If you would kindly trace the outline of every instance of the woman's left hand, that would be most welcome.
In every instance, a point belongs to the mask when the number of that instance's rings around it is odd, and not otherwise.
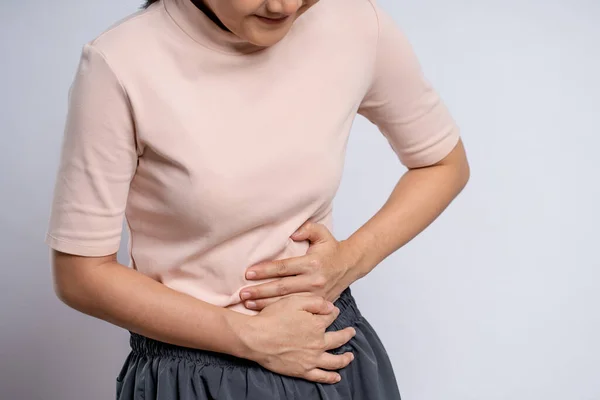
[[[310,293],[318,295],[329,301],[333,301],[352,283],[356,280],[354,271],[355,263],[344,241],[337,241],[325,225],[309,221],[299,228],[291,237],[295,241],[310,240],[309,248],[304,256],[259,263],[252,266],[246,271],[246,279],[251,280],[276,279],[270,282],[244,288],[240,293],[240,297],[248,309],[261,310],[268,305],[284,297],[294,294],[303,294]]]

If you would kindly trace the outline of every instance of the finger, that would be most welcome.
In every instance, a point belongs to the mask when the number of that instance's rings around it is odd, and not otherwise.
[[[334,309],[332,312],[325,315],[319,316],[319,318],[325,330],[328,327],[336,320],[340,313],[340,309],[334,305]]]
[[[325,350],[333,350],[338,348],[350,341],[356,334],[356,329],[349,327],[342,330],[336,331],[325,332]]]
[[[354,354],[351,352],[347,352],[343,354],[337,355],[332,354],[327,352],[324,352],[319,359],[317,366],[318,367],[325,370],[329,370],[333,371],[338,370],[344,368],[351,363],[354,359]]]
[[[272,304],[286,297],[282,296],[277,296],[279,297],[266,298],[268,299],[249,300],[244,302],[245,307],[249,309],[259,311]]]
[[[312,243],[316,243],[323,242],[330,240],[333,236],[329,230],[324,224],[307,221],[304,225],[295,232],[291,237],[292,239],[297,241],[304,240],[308,240]]]
[[[336,372],[330,372],[319,369],[314,369],[305,374],[304,378],[310,381],[326,384],[332,384],[337,383],[341,381],[341,375]]]
[[[271,298],[259,299],[246,301],[244,304],[246,308],[259,311],[272,304],[280,300],[287,298],[291,296],[314,296],[314,294],[307,292],[301,292],[299,293],[295,293],[290,295],[273,297]]]
[[[336,307],[330,302],[319,296],[311,295],[313,296],[295,296],[295,301],[297,302],[299,309],[309,312],[313,314],[322,315],[327,315],[333,312]]]
[[[253,280],[265,279],[296,275],[307,271],[310,264],[307,256],[303,255],[303,256],[271,261],[257,264],[250,267],[246,272],[246,279]]]
[[[269,298],[273,297],[284,296],[295,293],[310,291],[311,286],[306,276],[295,276],[291,277],[286,277],[277,279],[273,281],[244,288],[240,293],[240,298],[243,300],[251,300]]]

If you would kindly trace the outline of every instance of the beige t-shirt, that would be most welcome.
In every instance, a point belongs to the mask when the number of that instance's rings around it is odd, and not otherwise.
[[[433,164],[448,154],[458,142],[459,131],[443,102],[425,79],[412,48],[390,17],[369,0],[321,0],[297,20],[288,35],[274,46],[262,50],[220,29],[188,0],[163,0],[117,24],[85,46],[71,92],[59,173],[46,243],[56,250],[87,257],[114,254],[119,247],[124,214],[130,234],[130,266],[176,290],[214,304],[251,314],[239,301],[240,288],[258,283],[245,280],[245,269],[258,262],[304,255],[309,242],[294,242],[289,236],[308,219],[332,228],[332,202],[340,182],[349,132],[357,112],[377,125],[404,166],[417,167]]]

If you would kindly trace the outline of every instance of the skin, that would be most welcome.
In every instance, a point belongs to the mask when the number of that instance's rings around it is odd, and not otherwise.
[[[328,384],[339,382],[342,376],[333,371],[346,367],[353,359],[352,353],[334,355],[327,352],[348,342],[356,333],[352,327],[335,332],[324,332],[340,312],[331,302],[349,285],[368,274],[378,263],[408,242],[431,223],[462,190],[469,178],[469,167],[461,141],[451,153],[436,165],[410,170],[404,174],[382,209],[348,239],[337,241],[325,226],[307,221],[291,239],[308,240],[311,246],[305,256],[259,264],[248,269],[248,279],[277,278],[273,282],[254,286],[241,293],[250,293],[244,304],[260,313],[250,316],[213,305],[174,290],[117,262],[116,254],[102,257],[84,257],[52,251],[54,288],[58,298],[71,308],[129,330],[163,342],[228,354],[256,361],[264,367],[277,373]],[[287,33],[295,20],[318,0],[206,0],[206,4],[233,33],[254,44],[267,47],[279,42]],[[281,24],[267,24],[258,17],[271,18],[289,17]]]

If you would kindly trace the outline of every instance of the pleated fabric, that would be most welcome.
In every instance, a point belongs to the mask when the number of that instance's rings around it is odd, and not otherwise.
[[[373,328],[361,314],[348,287],[334,304],[341,309],[340,315],[327,330],[339,330],[352,325],[358,333],[350,342],[330,352],[336,354],[352,351],[356,357],[348,366],[338,371],[343,378],[338,384],[321,384],[274,373],[251,361],[224,354],[188,348],[165,343],[130,332],[131,349],[116,380],[116,400],[305,400],[401,400],[393,369],[385,348]]]

